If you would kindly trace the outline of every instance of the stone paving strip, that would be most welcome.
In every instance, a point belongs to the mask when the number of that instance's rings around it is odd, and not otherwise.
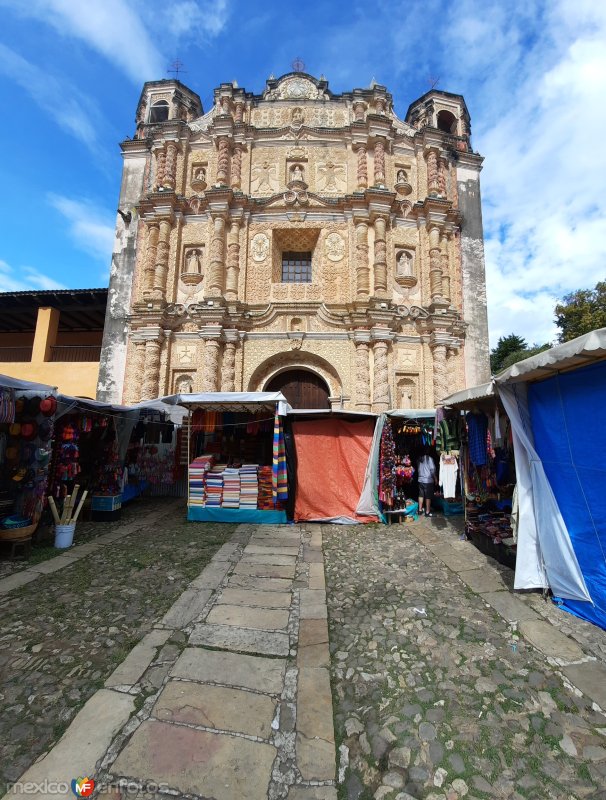
[[[129,786],[136,785],[144,796],[184,795],[217,800],[335,800],[335,750],[329,666],[327,612],[320,528],[310,531],[303,526],[241,526],[151,631],[121,663],[76,718],[56,747],[21,779],[62,768],[63,774],[94,774],[101,791],[107,789],[117,798]],[[102,704],[105,712],[93,734],[83,729],[90,724],[92,706]],[[77,742],[84,734],[91,741],[81,754]],[[176,635],[184,637],[181,648],[173,644]]]
[[[0,579],[0,595],[4,594],[32,582],[41,576],[56,572],[86,557],[95,552],[153,524],[157,524],[163,517],[171,517],[175,512],[175,507],[182,507],[182,501],[178,500],[168,501],[161,513],[156,509],[139,517],[136,522],[115,523],[117,529],[99,536],[95,540],[80,545],[76,545],[66,550],[57,550],[57,555],[49,560],[31,566]]]
[[[411,526],[410,532],[447,566],[473,591],[506,620],[515,626],[521,635],[548,658],[572,684],[606,712],[606,663],[596,660],[594,655],[585,651],[579,642],[562,632],[555,625],[538,616],[537,594],[513,593],[513,571],[488,558],[467,543],[452,536],[447,538],[432,525],[422,519],[421,524]],[[591,625],[593,638],[603,638],[603,632]]]

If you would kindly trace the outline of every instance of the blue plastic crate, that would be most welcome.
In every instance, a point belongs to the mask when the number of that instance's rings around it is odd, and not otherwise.
[[[122,495],[108,496],[93,496],[92,499],[91,507],[93,511],[114,511],[120,509],[122,505]]]

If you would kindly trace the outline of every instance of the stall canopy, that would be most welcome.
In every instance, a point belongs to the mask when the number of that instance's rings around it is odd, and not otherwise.
[[[511,421],[514,444],[519,501],[519,521],[515,589],[550,587],[557,601],[570,612],[606,629],[606,492],[606,468],[603,457],[606,446],[606,429],[602,422],[606,399],[606,328],[602,328],[517,363],[495,377],[491,383],[456,393],[445,399],[443,404],[460,408],[482,398],[499,397]]]
[[[37,392],[44,393],[47,395],[57,395],[57,388],[42,384],[18,379],[1,374],[0,377],[0,385],[12,389],[19,390],[25,392]]]
[[[211,393],[193,393],[177,394],[161,397],[159,400],[170,405],[180,405],[187,408],[198,407],[220,412],[255,412],[265,408],[275,411],[277,405],[277,411],[280,416],[284,416],[290,411],[290,407],[284,395],[280,392],[213,392]]]

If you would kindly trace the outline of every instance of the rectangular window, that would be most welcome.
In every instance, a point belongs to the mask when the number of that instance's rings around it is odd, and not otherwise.
[[[312,260],[312,256],[311,252],[297,252],[290,251],[282,253],[282,282],[311,282],[312,278],[312,270],[311,266]]]

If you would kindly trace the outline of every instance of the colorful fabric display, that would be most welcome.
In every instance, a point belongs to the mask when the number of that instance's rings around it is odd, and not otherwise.
[[[223,489],[222,506],[225,508],[240,508],[240,476],[238,468],[226,468],[223,473]]]
[[[272,465],[272,494],[274,504],[278,502],[285,502],[288,498],[287,475],[285,449],[282,421],[280,416],[276,412],[274,420],[273,454]]]
[[[381,436],[379,466],[379,498],[382,503],[389,508],[393,506],[396,493],[396,458],[395,445],[391,423],[387,422],[383,427]]]
[[[205,506],[206,502],[206,474],[208,470],[214,463],[214,456],[207,454],[194,459],[189,468],[189,505]]]
[[[257,509],[259,491],[258,474],[258,464],[243,464],[240,470],[240,508]]]
[[[274,510],[273,493],[273,488],[272,467],[267,466],[259,467],[258,476],[258,508],[262,510]]]
[[[15,420],[15,389],[8,387],[0,387],[0,423],[13,423]]]

